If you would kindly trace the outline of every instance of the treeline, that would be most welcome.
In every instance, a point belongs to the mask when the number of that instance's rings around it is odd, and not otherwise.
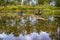
[[[34,5],[32,6],[39,5],[43,4],[41,5],[45,4],[49,4],[53,2],[54,1],[55,2],[55,6],[59,7],[60,5],[60,0],[0,0],[0,6],[4,5],[2,6],[9,5],[17,5],[17,4],[22,6],[23,5]]]

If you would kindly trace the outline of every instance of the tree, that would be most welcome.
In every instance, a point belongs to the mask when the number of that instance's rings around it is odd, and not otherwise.
[[[5,1],[4,3],[4,0],[0,0],[0,5],[4,5]]]
[[[44,2],[44,0],[38,0],[38,4],[43,4]]]
[[[43,4],[48,3],[49,4],[51,0],[38,0],[38,4]]]
[[[57,8],[58,7],[60,7],[60,0],[55,0]]]

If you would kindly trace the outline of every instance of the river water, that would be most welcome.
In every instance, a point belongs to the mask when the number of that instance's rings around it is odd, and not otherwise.
[[[12,33],[8,35],[7,35],[4,33],[0,34],[0,40],[51,40],[50,35],[49,37],[49,33],[48,33],[41,31],[39,34],[35,32],[31,33],[32,34],[23,35],[21,34],[17,37],[15,37]]]

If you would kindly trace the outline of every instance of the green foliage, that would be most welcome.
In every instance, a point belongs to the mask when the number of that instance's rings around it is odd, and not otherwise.
[[[58,7],[60,7],[60,0],[55,0],[57,8]]]
[[[49,4],[51,0],[38,0],[38,4],[44,4],[48,3]]]
[[[44,4],[44,0],[38,0],[38,4]]]

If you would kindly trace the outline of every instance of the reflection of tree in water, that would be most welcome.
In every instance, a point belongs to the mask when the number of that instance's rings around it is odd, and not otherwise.
[[[16,36],[18,36],[21,32],[23,35],[28,34],[29,34],[34,31],[39,33],[40,31],[41,30],[49,32],[55,32],[56,31],[56,27],[55,23],[46,25],[47,20],[36,20],[36,18],[32,16],[27,17],[29,18],[26,17],[28,16],[19,18],[15,17],[16,18],[7,16],[2,16],[0,22],[0,31],[5,32],[7,34],[11,34],[12,33]],[[52,23],[52,22],[51,21],[51,23]],[[46,27],[47,26],[49,27]]]

